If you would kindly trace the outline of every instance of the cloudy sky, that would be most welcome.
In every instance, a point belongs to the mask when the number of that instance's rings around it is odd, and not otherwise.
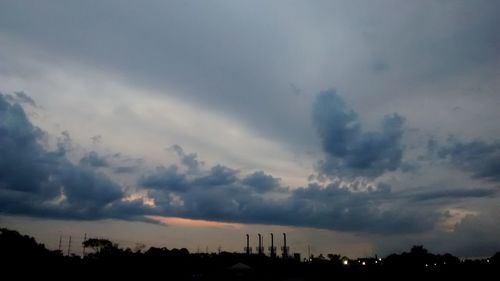
[[[436,252],[449,252],[466,257],[489,256],[500,249],[500,68],[500,2],[493,1],[259,1],[1,1],[0,7],[0,224],[32,234],[54,248],[61,235],[91,235],[172,247],[242,250],[246,234],[289,232],[292,251],[304,253],[310,244],[315,254],[333,252],[355,257],[406,250],[419,243]]]

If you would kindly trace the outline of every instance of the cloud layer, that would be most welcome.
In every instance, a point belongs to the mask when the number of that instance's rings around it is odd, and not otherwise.
[[[323,149],[326,155],[325,160],[319,163],[320,172],[327,174],[339,175],[346,174],[357,176],[377,176],[387,171],[394,171],[401,166],[404,147],[401,142],[405,119],[397,114],[385,116],[379,132],[363,132],[358,116],[353,110],[349,108],[335,90],[329,90],[320,93],[317,97],[313,109],[313,119],[321,139]]]
[[[447,144],[432,148],[439,158],[446,160],[456,167],[466,172],[470,173],[477,178],[495,182],[500,182],[500,141],[486,142],[482,140],[476,140],[467,142],[454,139],[448,142]]]
[[[60,218],[85,219],[118,218],[127,219],[138,219],[149,214],[154,214],[221,221],[303,226],[350,231],[383,233],[417,232],[432,228],[432,222],[411,212],[407,213],[380,207],[391,195],[390,187],[374,186],[366,190],[353,191],[338,182],[322,186],[315,184],[293,190],[282,186],[279,179],[262,171],[258,171],[242,176],[240,171],[220,165],[215,165],[208,169],[201,169],[196,154],[186,154],[179,145],[173,147],[183,166],[171,165],[167,167],[160,166],[154,171],[142,177],[138,183],[155,202],[155,207],[146,207],[139,201],[132,202],[124,200],[127,196],[124,188],[96,169],[111,165],[95,152],[86,153],[76,165],[65,157],[67,143],[60,143],[57,151],[49,151],[41,145],[43,132],[31,124],[20,104],[8,102],[5,95],[0,95],[1,134],[0,162],[1,212]],[[64,141],[69,142],[67,133]]]
[[[23,109],[19,104],[9,102],[11,96],[0,94],[0,211],[6,213],[45,217],[76,219],[98,219],[111,217],[128,219],[144,213],[131,213],[122,208],[128,204],[120,201],[125,196],[121,186],[103,174],[95,171],[92,167],[105,164],[94,154],[89,154],[82,158],[80,165],[76,165],[66,158],[65,144],[60,142],[56,151],[48,151],[42,144],[44,134],[42,130],[32,125]]]
[[[149,196],[154,199],[160,213],[167,216],[171,216],[209,220],[248,223],[301,226],[346,231],[377,233],[409,233],[425,231],[432,228],[437,216],[431,212],[421,212],[409,209],[402,211],[392,206],[390,200],[393,196],[389,187],[383,185],[373,186],[365,190],[352,191],[340,182],[324,185],[312,184],[308,186],[291,190],[279,185],[279,180],[261,171],[240,177],[237,171],[217,164],[207,171],[195,175],[181,172],[178,166],[160,167],[153,173],[143,178],[140,183],[149,190]]]
[[[306,187],[292,188],[282,186],[279,179],[263,171],[257,171],[245,174],[238,170],[218,164],[206,169],[195,153],[185,153],[181,146],[175,145],[170,148],[177,154],[181,165],[160,166],[139,178],[137,192],[143,192],[154,202],[154,206],[146,206],[142,200],[129,201],[123,187],[98,170],[104,167],[114,172],[121,167],[107,160],[120,154],[104,157],[93,151],[84,154],[76,165],[66,158],[66,151],[71,144],[67,132],[60,140],[57,151],[48,151],[41,143],[44,132],[31,124],[23,108],[7,95],[0,95],[1,131],[0,168],[2,200],[1,211],[6,213],[63,218],[90,219],[115,218],[144,220],[150,214],[230,222],[302,226],[345,231],[375,233],[418,233],[433,229],[440,218],[438,209],[421,210],[418,204],[436,200],[454,200],[495,196],[491,189],[454,189],[420,192],[403,196],[393,193],[388,185],[381,183],[351,182],[338,179],[326,184],[311,183]],[[380,132],[362,132],[360,123],[355,113],[347,108],[341,98],[333,90],[319,93],[314,109],[315,119],[328,161],[322,162],[321,172],[336,175],[360,175],[375,176],[397,169],[401,163],[402,147],[400,140],[402,133],[403,117],[392,115],[385,118]],[[441,148],[439,155],[444,156],[456,150]],[[414,203],[402,209],[406,201]]]

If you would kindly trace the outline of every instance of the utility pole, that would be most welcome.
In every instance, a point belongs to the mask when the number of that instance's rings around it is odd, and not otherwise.
[[[71,245],[72,238],[70,235],[69,240],[67,253],[68,257],[70,255]]]
[[[62,235],[60,235],[59,244],[58,249],[61,253],[62,239]]]

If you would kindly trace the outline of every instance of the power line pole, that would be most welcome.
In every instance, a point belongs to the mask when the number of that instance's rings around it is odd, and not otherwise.
[[[69,240],[67,253],[68,257],[70,254],[71,246],[71,242],[72,238],[70,235]]]
[[[61,253],[62,240],[62,236],[60,235],[59,244],[58,249]]]

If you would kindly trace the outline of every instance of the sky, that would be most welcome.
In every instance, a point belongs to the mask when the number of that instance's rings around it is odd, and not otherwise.
[[[198,249],[243,251],[247,232],[255,245],[257,233],[263,233],[268,247],[270,233],[288,233],[291,252],[335,253],[355,257],[403,251],[420,244],[437,253],[449,252],[464,257],[488,257],[500,250],[500,70],[500,3],[495,1],[239,1],[23,1],[6,0],[0,2],[0,225],[24,231],[55,249],[60,236],[82,237],[84,233],[127,243]]]

